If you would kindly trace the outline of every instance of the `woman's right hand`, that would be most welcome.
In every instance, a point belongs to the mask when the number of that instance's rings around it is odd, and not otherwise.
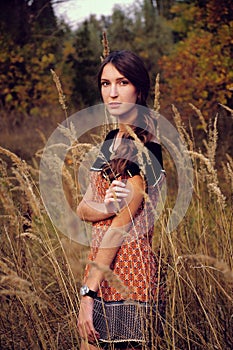
[[[130,194],[130,190],[127,188],[125,183],[121,181],[117,180],[113,180],[113,181],[110,186],[106,191],[104,202],[106,209],[107,213],[117,213],[126,203],[125,201]]]
[[[78,327],[79,333],[81,338],[87,340],[91,343],[96,343],[96,341],[99,337],[99,333],[95,330],[93,323],[93,306],[94,302],[93,298],[89,297],[90,296],[86,296],[81,298],[80,307],[78,319]]]

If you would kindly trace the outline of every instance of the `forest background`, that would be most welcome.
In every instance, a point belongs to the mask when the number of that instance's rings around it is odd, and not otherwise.
[[[168,151],[163,146],[164,164],[167,174],[167,196],[163,211],[156,222],[153,246],[160,251],[159,266],[167,272],[168,297],[166,321],[164,325],[164,338],[159,340],[161,350],[232,350],[233,338],[233,229],[233,141],[233,4],[232,0],[159,0],[155,1],[137,0],[129,7],[115,6],[111,15],[97,18],[94,14],[79,24],[75,30],[55,16],[53,5],[66,0],[0,0],[0,240],[0,298],[1,302],[0,323],[0,348],[5,350],[12,349],[45,349],[54,350],[79,349],[80,339],[77,327],[77,311],[79,307],[79,293],[84,267],[87,260],[86,248],[69,240],[54,226],[42,200],[38,182],[40,161],[44,146],[49,136],[66,117],[82,109],[100,103],[100,97],[97,88],[96,75],[103,52],[102,35],[106,30],[110,50],[131,49],[142,57],[150,73],[152,84],[149,99],[149,107],[154,108],[175,125],[181,139],[185,142],[193,166],[192,199],[184,218],[171,234],[166,231],[166,226],[176,199],[177,191],[185,183],[177,184],[177,169]],[[92,144],[87,143],[91,139],[76,142],[75,130],[62,128],[64,135],[71,142],[66,161],[62,163],[63,175],[63,186],[70,205],[74,211],[81,197],[77,177],[78,167],[82,158],[99,140],[100,135],[94,135]],[[63,111],[50,69],[55,71],[61,82],[68,109]],[[56,157],[52,157],[49,168],[57,168]],[[159,349],[155,333],[152,349]],[[56,209],[64,202],[54,201]],[[110,273],[111,283],[117,283]],[[57,189],[52,187],[55,194]]]
[[[192,0],[184,1],[166,0],[154,1],[144,0],[133,2],[130,7],[115,6],[111,16],[103,16],[97,19],[94,14],[79,24],[76,30],[72,30],[69,25],[55,16],[53,5],[58,0],[10,0],[6,1],[0,0],[0,136],[1,144],[15,152],[24,159],[29,160],[41,145],[40,131],[47,137],[64,117],[58,105],[57,92],[52,81],[50,69],[54,69],[61,80],[69,109],[69,114],[100,102],[96,81],[96,76],[102,52],[102,31],[106,30],[111,50],[129,49],[134,51],[143,58],[151,76],[152,84],[149,106],[153,106],[153,98],[155,77],[160,73],[161,105],[161,113],[171,120],[171,104],[175,104],[179,109],[184,121],[192,120],[201,140],[203,135],[195,113],[190,107],[190,102],[202,111],[207,123],[217,112],[221,115],[219,119],[220,148],[220,153],[230,152],[232,135],[229,115],[219,104],[223,104],[232,107],[233,71],[232,48],[233,4],[231,0],[208,0]]]

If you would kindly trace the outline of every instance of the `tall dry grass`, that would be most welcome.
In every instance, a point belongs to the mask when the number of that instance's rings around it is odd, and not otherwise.
[[[191,106],[196,111],[205,132],[202,151],[196,146],[192,125],[185,127],[177,109],[173,106],[174,120],[178,132],[187,145],[194,169],[193,197],[186,215],[174,232],[168,234],[165,229],[176,195],[176,170],[169,154],[164,149],[164,163],[167,173],[168,195],[165,207],[155,227],[154,248],[160,250],[161,265],[166,265],[168,290],[167,315],[164,327],[164,337],[160,342],[160,350],[207,350],[232,350],[233,338],[233,246],[232,219],[233,159],[228,153],[219,168],[217,163],[216,152],[218,141],[217,116],[208,126],[200,111]],[[79,305],[79,288],[86,258],[87,249],[63,236],[54,226],[46,212],[41,199],[38,184],[38,164],[32,167],[8,150],[1,147],[0,174],[1,217],[0,296],[1,300],[0,329],[0,349],[79,349],[80,340],[77,328],[77,317]],[[77,160],[81,151],[85,152],[89,144],[74,144],[72,137],[70,152],[64,165],[64,184],[69,202],[74,209],[79,199],[77,179],[74,175],[77,169]],[[155,111],[159,112],[159,91],[157,80],[155,104]],[[158,345],[153,344],[152,349],[158,349]]]
[[[200,111],[196,110],[205,131],[206,136],[203,140],[203,151],[197,149],[193,135],[192,125],[189,131],[185,128],[177,110],[173,107],[175,124],[182,138],[189,147],[189,153],[192,159],[194,171],[194,183],[192,200],[186,216],[174,232],[169,235],[162,235],[162,239],[157,235],[163,245],[166,255],[170,257],[168,279],[169,293],[165,342],[164,349],[232,349],[233,340],[233,255],[232,206],[232,157],[228,154],[222,161],[222,167],[217,163],[216,154],[218,143],[217,116],[209,126],[205,124]],[[165,165],[170,171],[170,164]],[[168,176],[175,173],[168,171]]]

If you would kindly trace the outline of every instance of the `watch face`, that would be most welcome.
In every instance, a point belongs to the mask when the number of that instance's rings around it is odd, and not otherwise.
[[[83,285],[80,289],[80,295],[82,296],[86,295],[89,291],[89,288],[88,287],[84,285],[84,287]]]

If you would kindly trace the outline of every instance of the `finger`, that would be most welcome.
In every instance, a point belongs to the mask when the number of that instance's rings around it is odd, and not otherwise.
[[[120,192],[115,192],[115,196],[117,197],[124,198],[128,196],[129,194],[130,193]]]
[[[99,337],[100,336],[98,332],[96,331],[92,322],[88,322],[90,323],[87,323],[87,327],[88,339],[97,340]]]
[[[84,323],[86,324],[78,324],[78,328],[79,332],[81,338],[91,340],[92,342],[97,341],[95,340],[99,338],[99,333],[97,332],[92,324],[88,322]]]
[[[120,187],[121,186],[114,186],[112,189],[112,191],[117,192],[123,192],[128,193],[131,191],[129,189]]]
[[[116,185],[117,186],[124,187],[127,185],[123,182],[118,180],[113,180],[112,184],[111,185],[111,186],[115,186]]]
[[[105,196],[106,197],[112,197],[114,193],[114,191],[112,190],[107,190]]]
[[[119,199],[115,198],[107,198],[109,199],[105,199],[104,203],[105,201],[105,204],[118,202],[119,204],[121,201],[120,197]]]
[[[84,339],[87,339],[87,333],[85,328],[83,324],[78,323],[78,329],[80,337]]]
[[[107,200],[109,199],[113,199],[117,200],[121,198],[126,198],[129,194],[130,193],[119,192],[115,192],[111,194],[107,194],[105,197],[105,201],[107,198]]]

